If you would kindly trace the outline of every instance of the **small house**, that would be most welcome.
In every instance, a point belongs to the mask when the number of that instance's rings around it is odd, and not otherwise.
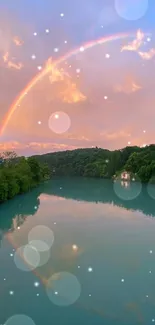
[[[130,173],[126,171],[123,171],[121,174],[121,180],[131,181],[130,180]]]

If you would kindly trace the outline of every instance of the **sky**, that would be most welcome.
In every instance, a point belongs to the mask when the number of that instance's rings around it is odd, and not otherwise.
[[[13,150],[20,154],[28,155],[79,148],[86,148],[96,146],[112,150],[134,145],[145,146],[154,143],[155,135],[155,80],[154,76],[155,68],[155,5],[154,0],[64,0],[51,1],[35,0],[1,0],[0,5],[0,142],[0,151]]]

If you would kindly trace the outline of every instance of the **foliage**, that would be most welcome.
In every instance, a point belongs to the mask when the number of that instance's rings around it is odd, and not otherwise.
[[[0,169],[0,202],[3,202],[7,200],[8,196],[8,184],[6,179],[4,175],[3,174],[3,173]]]
[[[47,163],[43,163],[45,164],[40,164],[41,172],[41,177],[45,180],[51,179],[50,178],[50,171]]]
[[[3,202],[14,197],[15,195],[20,194],[27,192],[31,189],[36,186],[41,182],[49,178],[49,170],[47,164],[43,164],[39,163],[35,157],[31,157],[27,159],[24,157],[17,157],[16,153],[7,152],[6,154],[4,153],[0,156],[4,159],[0,166],[0,202]]]
[[[148,182],[155,183],[155,145],[151,145],[144,148],[134,147],[127,147],[120,150],[110,151],[99,148],[77,149],[75,150],[51,153],[38,156],[33,156],[28,158],[22,157],[17,157],[16,153],[12,152],[8,152],[0,154],[0,202],[3,202],[14,197],[15,195],[26,192],[36,186],[41,182],[49,179],[52,175],[61,176],[79,176],[105,178],[111,178],[115,175],[119,175],[121,171],[125,170],[131,173],[132,176],[136,175],[135,179],[139,179],[143,182]]]
[[[0,154],[0,158],[1,162],[4,162],[2,163],[6,165],[4,166],[10,166],[14,161],[17,157],[17,154],[13,151],[14,152],[10,151],[5,151],[7,152],[3,152]]]
[[[133,178],[135,174],[135,179],[139,179],[143,182],[148,182],[155,174],[155,145],[151,145],[144,148],[136,147],[127,147],[120,150],[111,151],[98,148],[77,149],[75,150],[59,152],[45,154],[39,156],[35,156],[40,163],[44,163],[48,164],[50,171],[50,175],[63,176],[77,176],[107,178],[112,178],[114,174],[118,175],[122,171],[126,170],[130,172]]]
[[[144,148],[139,152],[135,152],[130,155],[125,165],[125,168],[126,170],[137,174],[137,175],[140,179],[142,182],[146,183],[150,181],[153,182],[153,181],[155,174],[155,146],[153,145],[152,145],[145,148]]]

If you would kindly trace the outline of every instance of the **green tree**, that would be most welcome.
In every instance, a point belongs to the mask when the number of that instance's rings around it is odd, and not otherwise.
[[[27,162],[30,167],[32,175],[33,185],[37,185],[42,179],[41,171],[41,167],[39,161],[34,157],[29,157],[27,160]]]
[[[147,183],[145,182],[149,182],[150,179],[152,174],[152,170],[151,165],[144,165],[146,166],[142,166],[139,170],[137,174],[142,182]]]
[[[42,179],[44,180],[48,180],[50,177],[50,171],[47,163],[42,164],[44,165],[40,165],[41,175]]]
[[[10,165],[14,162],[17,157],[17,154],[13,151],[7,151],[0,154],[0,159],[2,159],[5,165],[5,166],[9,166]]]
[[[4,167],[3,172],[4,177],[6,178],[8,189],[8,199],[10,199],[14,197],[14,196],[18,194],[20,189],[16,179],[16,175],[15,171],[13,167]]]
[[[2,163],[0,165],[0,202],[4,202],[5,200],[13,198],[15,195],[27,192],[42,181],[49,179],[50,175],[49,170],[47,164],[41,164],[36,158],[32,157],[27,159],[24,157],[17,157],[15,153],[8,152],[4,153],[0,156],[6,157]],[[2,160],[3,161],[3,157]]]
[[[31,169],[25,157],[22,157],[16,165],[15,167],[16,173],[16,179],[20,189],[19,192],[22,193],[29,191],[33,186],[32,174]]]
[[[6,179],[4,175],[3,174],[2,170],[0,170],[0,202],[3,202],[7,200],[8,198],[8,184]]]

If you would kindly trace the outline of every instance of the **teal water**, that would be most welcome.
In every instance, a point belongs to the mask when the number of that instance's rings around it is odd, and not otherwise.
[[[56,178],[42,185],[30,193],[20,196],[0,206],[0,299],[1,303],[0,314],[0,324],[13,325],[74,325],[80,324],[101,325],[126,325],[151,324],[155,322],[155,198],[155,187],[148,188],[135,183],[128,188],[124,185],[116,184],[108,180],[69,178]],[[48,239],[44,238],[44,244],[49,244],[50,250],[38,253],[35,249],[35,254],[27,250],[27,255],[21,256],[17,253],[20,247],[28,244],[31,230],[35,230],[38,225],[44,227],[37,238],[43,241],[45,226],[52,231]],[[24,260],[24,256],[31,262],[29,266]],[[41,261],[36,260],[40,255]],[[17,318],[10,318],[15,314]],[[22,271],[21,267],[28,271]],[[30,271],[33,265],[34,270]],[[19,315],[24,315],[22,319]]]

